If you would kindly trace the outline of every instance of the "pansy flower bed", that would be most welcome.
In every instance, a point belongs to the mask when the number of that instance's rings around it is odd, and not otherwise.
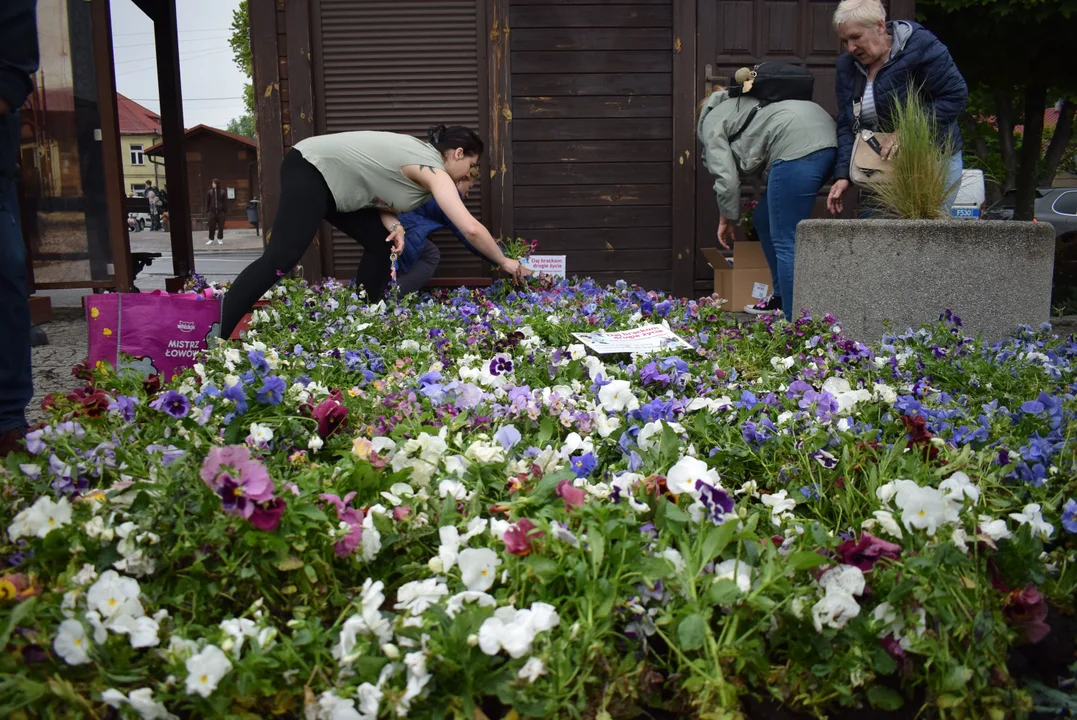
[[[46,400],[51,418],[5,466],[0,548],[6,568],[0,582],[0,714],[5,717],[254,718],[575,718],[845,716],[996,718],[1025,716],[1040,701],[1025,677],[1050,688],[1073,660],[1072,600],[1077,579],[1076,342],[1031,327],[992,347],[964,337],[957,317],[868,347],[847,339],[831,317],[738,326],[711,297],[688,303],[625,285],[602,288],[588,281],[452,292],[367,304],[350,286],[286,281],[255,314],[244,340],[221,344],[171,385],[84,367],[85,389]],[[638,356],[595,356],[574,342],[571,332],[630,328],[667,322],[694,350]]]

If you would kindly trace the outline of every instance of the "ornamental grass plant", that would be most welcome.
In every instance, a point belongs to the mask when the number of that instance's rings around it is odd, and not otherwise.
[[[951,158],[954,152],[952,142],[939,132],[933,111],[926,105],[917,89],[910,84],[905,100],[894,107],[893,130],[897,143],[897,150],[889,162],[890,167],[884,177],[870,181],[865,202],[873,211],[874,216],[887,219],[914,220],[930,220],[948,217],[945,207],[948,198],[956,192],[961,182],[951,183],[949,176]]]

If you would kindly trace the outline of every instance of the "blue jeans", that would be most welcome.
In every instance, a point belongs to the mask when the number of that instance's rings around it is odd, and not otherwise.
[[[787,320],[792,320],[796,228],[800,221],[811,217],[818,195],[825,182],[831,178],[836,158],[836,148],[826,148],[793,161],[777,161],[770,166],[767,187],[753,215],[754,224],[771,271],[775,295],[781,297],[784,314]]]
[[[963,174],[963,153],[958,151],[951,159],[947,180],[948,186],[952,186],[953,190],[944,203],[943,208],[948,218],[952,207],[956,201]]]
[[[2,349],[0,349],[0,433],[22,428],[27,425],[25,410],[33,396],[33,384],[31,371],[30,316],[28,299],[25,248],[22,235],[16,189],[13,181],[0,179],[0,329],[3,333]]]

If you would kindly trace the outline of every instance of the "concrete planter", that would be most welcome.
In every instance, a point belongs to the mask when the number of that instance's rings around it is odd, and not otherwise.
[[[940,313],[950,308],[963,320],[965,333],[993,342],[1009,336],[1022,324],[1036,325],[1049,319],[1055,246],[1054,233],[1048,224],[992,221],[807,220],[798,225],[794,290],[794,317],[804,308],[816,316],[831,312],[849,336],[866,343],[877,341],[887,332],[900,332],[936,322]]]

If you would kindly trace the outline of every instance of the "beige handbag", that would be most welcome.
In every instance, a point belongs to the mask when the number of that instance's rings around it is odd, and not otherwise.
[[[854,101],[854,130],[856,134],[850,163],[849,174],[850,180],[858,186],[866,186],[877,183],[884,179],[889,169],[889,162],[881,156],[882,142],[888,139],[891,134],[875,132],[867,129],[860,129],[861,101]]]

